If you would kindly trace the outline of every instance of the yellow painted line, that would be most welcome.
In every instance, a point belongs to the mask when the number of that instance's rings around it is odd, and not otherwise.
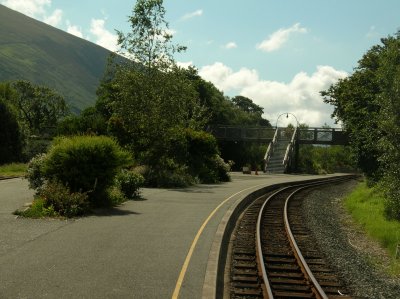
[[[191,259],[193,253],[199,239],[204,229],[210,220],[213,216],[224,204],[237,195],[245,191],[265,184],[266,183],[262,184],[261,184],[246,188],[232,195],[227,198],[222,202],[214,209],[203,223],[197,233],[192,243],[181,270],[172,296],[172,299],[177,299],[179,295],[187,269]]]

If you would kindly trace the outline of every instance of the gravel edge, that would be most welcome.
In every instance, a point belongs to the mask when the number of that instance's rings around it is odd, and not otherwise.
[[[400,278],[390,277],[384,273],[384,268],[389,258],[385,251],[375,242],[369,239],[355,224],[352,220],[351,216],[347,214],[342,205],[342,200],[347,194],[351,192],[358,183],[355,179],[335,186],[326,187],[322,190],[317,190],[311,191],[304,201],[302,207],[308,227],[313,233],[317,242],[318,246],[322,251],[331,267],[337,272],[339,277],[354,298],[369,298],[396,299],[400,298]],[[376,264],[383,265],[377,268]]]

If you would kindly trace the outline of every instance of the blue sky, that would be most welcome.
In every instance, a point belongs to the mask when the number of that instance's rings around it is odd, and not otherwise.
[[[243,1],[229,0],[163,0],[166,11],[166,18],[174,35],[174,42],[188,46],[187,52],[176,57],[177,61],[183,65],[190,64],[198,68],[200,75],[205,79],[212,82],[228,96],[245,95],[264,108],[265,115],[274,125],[279,114],[289,112],[295,115],[300,122],[313,126],[319,126],[325,124],[334,125],[330,115],[333,108],[323,103],[318,91],[327,89],[330,85],[350,74],[363,54],[372,46],[379,43],[380,38],[392,35],[400,28],[400,1],[396,0],[250,0]],[[88,0],[84,1],[66,0],[0,0],[0,3],[56,27],[113,50],[117,50],[115,28],[124,32],[129,32],[128,18],[136,1],[132,0]],[[284,120],[280,120],[279,125],[285,125]]]

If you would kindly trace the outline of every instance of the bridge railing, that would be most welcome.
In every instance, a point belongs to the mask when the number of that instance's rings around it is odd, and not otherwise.
[[[348,137],[346,133],[340,128],[300,128],[297,141],[302,144],[324,144],[335,145],[335,144],[339,145],[348,144]]]
[[[298,131],[299,130],[298,127],[296,127],[293,133],[290,141],[287,147],[283,161],[283,165],[285,169],[285,172],[287,172],[290,166],[291,160],[293,159],[294,153],[295,144],[297,139]]]
[[[274,145],[276,142],[279,130],[280,129],[276,128],[272,141],[269,144],[265,155],[264,158],[265,165],[264,166],[264,172],[267,169],[270,157],[272,155],[273,151]]]
[[[275,128],[265,127],[241,127],[233,126],[217,125],[209,128],[209,132],[213,134],[218,140],[237,141],[254,141],[266,143],[272,141],[276,132]],[[349,139],[347,133],[340,128],[299,128],[298,133],[297,140],[299,144],[317,144],[340,145],[348,144]]]
[[[221,125],[217,126],[209,127],[209,131],[218,139],[223,140],[242,140],[255,141],[268,142],[272,140],[275,132],[275,128],[265,127],[246,127],[224,126]]]

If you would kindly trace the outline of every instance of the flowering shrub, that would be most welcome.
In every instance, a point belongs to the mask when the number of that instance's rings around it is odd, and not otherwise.
[[[143,186],[144,182],[144,178],[141,174],[128,170],[123,169],[120,173],[116,176],[115,183],[125,196],[127,198],[133,198],[138,197],[140,193],[139,189]]]

